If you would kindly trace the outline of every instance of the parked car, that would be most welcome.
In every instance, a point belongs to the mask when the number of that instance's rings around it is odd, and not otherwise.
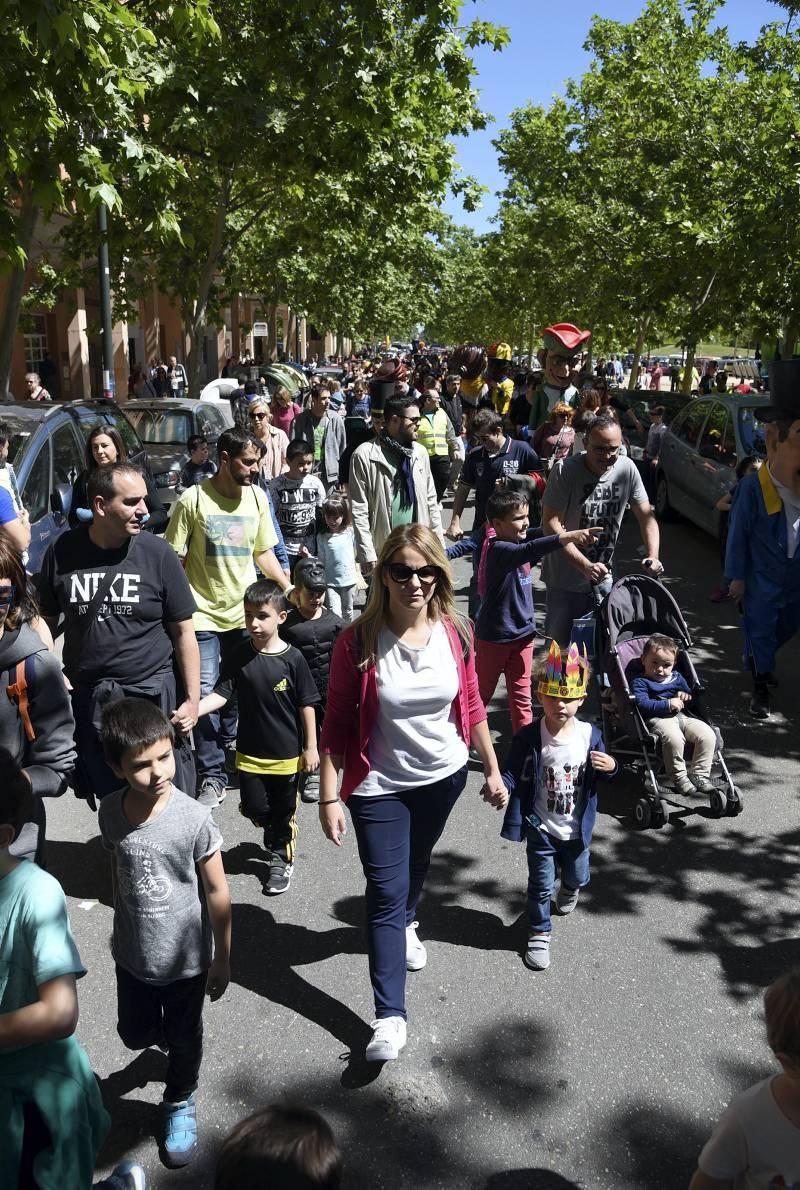
[[[31,528],[28,568],[32,574],[38,574],[46,548],[67,529],[73,483],[85,466],[85,443],[92,428],[99,423],[116,426],[128,451],[139,462],[145,462],[142,446],[131,424],[119,408],[108,401],[53,403],[22,402],[0,407],[0,420],[10,429],[9,460],[14,467],[23,504],[30,516]]]
[[[234,424],[230,404],[187,399],[131,400],[125,406],[125,412],[147,452],[157,487],[165,504],[170,506],[177,501],[180,472],[189,458],[186,446],[188,439],[195,434],[203,435],[208,441],[211,459],[215,459],[217,442],[220,435]]]
[[[663,519],[673,511],[681,514],[714,536],[719,536],[719,515],[715,505],[734,483],[736,466],[742,458],[752,455],[764,458],[766,454],[763,424],[756,420],[755,411],[769,403],[769,397],[712,395],[692,400],[674,419],[662,438],[656,482],[655,506],[657,515]]]

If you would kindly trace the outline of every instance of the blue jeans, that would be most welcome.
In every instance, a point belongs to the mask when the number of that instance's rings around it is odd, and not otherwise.
[[[590,879],[589,865],[590,853],[580,837],[566,841],[556,839],[543,830],[527,826],[528,890],[527,900],[530,932],[550,934],[552,927],[550,913],[550,904],[554,890],[557,870],[560,870],[562,887],[574,890],[586,886]]]
[[[223,788],[227,785],[224,760],[224,748],[235,743],[238,720],[237,702],[234,698],[219,712],[214,712],[200,718],[194,732],[196,753],[197,782],[198,790],[204,779],[212,779]],[[212,692],[219,676],[221,666],[247,634],[241,628],[223,632],[201,631],[196,633],[200,655],[200,697]]]
[[[417,903],[429,865],[432,851],[443,831],[450,813],[466,784],[467,770],[465,766],[448,777],[431,785],[379,796],[352,796],[347,803],[353,821],[361,861],[367,883],[366,896],[369,965],[377,1018],[405,1016],[406,944],[405,927],[415,920]]]

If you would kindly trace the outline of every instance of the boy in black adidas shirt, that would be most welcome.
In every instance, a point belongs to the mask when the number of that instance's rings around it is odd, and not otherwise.
[[[200,700],[199,715],[216,711],[237,694],[240,710],[236,746],[236,765],[240,778],[241,812],[264,831],[264,845],[269,857],[268,893],[279,894],[288,890],[293,870],[297,829],[295,818],[299,771],[315,772],[319,765],[315,710],[320,698],[307,663],[299,651],[281,640],[277,631],[288,615],[280,586],[271,580],[259,580],[248,588],[244,596],[245,624],[249,636],[223,666],[214,691]]]

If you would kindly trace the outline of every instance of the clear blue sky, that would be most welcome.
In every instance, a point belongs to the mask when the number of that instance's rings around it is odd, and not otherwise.
[[[481,107],[495,118],[486,130],[457,140],[457,159],[464,172],[476,176],[490,191],[478,212],[466,213],[458,201],[449,200],[444,208],[457,221],[483,232],[498,204],[494,192],[503,186],[492,140],[507,123],[510,112],[530,101],[547,105],[554,94],[561,92],[566,79],[581,77],[589,60],[582,48],[594,14],[625,22],[633,20],[644,7],[644,0],[565,0],[561,4],[548,0],[465,0],[462,15],[464,23],[477,17],[509,28],[512,42],[499,54],[483,48],[474,53],[478,73],[476,84],[481,93]],[[766,0],[727,0],[720,12],[718,24],[727,26],[733,40],[753,40],[763,24],[780,19],[783,11]]]

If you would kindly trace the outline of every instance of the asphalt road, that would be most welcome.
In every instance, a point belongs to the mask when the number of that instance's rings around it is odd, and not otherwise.
[[[538,974],[523,967],[525,847],[500,840],[500,816],[479,799],[480,775],[474,772],[435,854],[419,914],[429,965],[408,979],[409,1043],[398,1062],[369,1068],[362,1057],[372,1013],[363,928],[363,883],[351,830],[341,853],[324,841],[312,806],[300,808],[299,856],[290,893],[275,899],[262,895],[265,869],[255,830],[238,814],[235,792],[218,812],[234,905],[233,978],[227,994],[205,1012],[206,1052],[197,1099],[203,1151],[188,1172],[168,1172],[160,1166],[153,1138],[165,1064],[159,1051],[130,1054],[116,1037],[109,873],[91,811],[69,796],[50,806],[50,867],[67,891],[74,932],[89,974],[80,984],[80,1032],[114,1120],[100,1172],[128,1154],[144,1162],[152,1187],[211,1187],[215,1148],[235,1122],[265,1102],[300,1102],[320,1109],[335,1129],[346,1158],[346,1187],[636,1190],[686,1187],[701,1144],[728,1099],[772,1069],[762,1027],[761,994],[768,981],[800,959],[796,889],[800,843],[797,806],[800,747],[795,722],[798,700],[798,642],[786,647],[778,667],[777,714],[766,726],[748,720],[736,610],[708,601],[718,579],[716,546],[686,523],[664,526],[662,551],[671,587],[694,633],[696,664],[709,685],[708,705],[726,740],[726,755],[747,803],[741,817],[714,820],[702,799],[662,830],[636,833],[630,816],[641,776],[629,770],[603,790],[593,848],[592,881],[573,916],[556,920],[550,970]],[[623,570],[634,565],[636,538],[628,524],[617,555]],[[498,736],[507,720],[499,697],[489,719]],[[465,596],[469,563],[460,561],[456,569]]]

